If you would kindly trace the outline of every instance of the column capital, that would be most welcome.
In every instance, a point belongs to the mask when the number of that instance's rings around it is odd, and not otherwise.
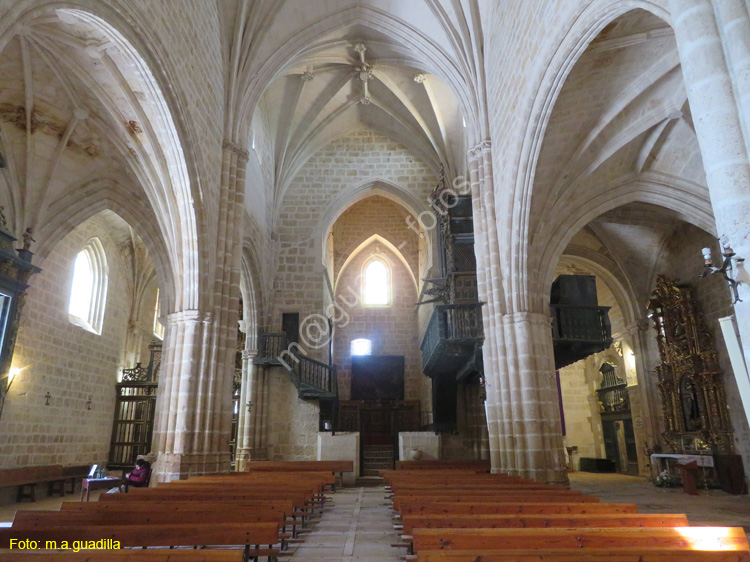
[[[258,354],[257,349],[244,349],[242,352],[242,358],[243,360],[248,359],[246,360],[251,360],[257,357]]]
[[[240,160],[247,162],[249,158],[249,151],[237,143],[225,138],[222,143],[222,149],[227,150],[237,155]]]
[[[212,316],[211,312],[190,309],[188,310],[179,311],[171,313],[166,316],[167,322],[171,325],[190,323],[210,323]]]
[[[519,312],[513,312],[507,313],[502,316],[503,322],[506,324],[513,324],[528,323],[534,325],[549,325],[553,319],[548,314],[536,312],[521,311]]]
[[[492,147],[492,143],[490,139],[485,139],[467,151],[467,155],[469,162],[481,159],[485,153],[490,152]]]

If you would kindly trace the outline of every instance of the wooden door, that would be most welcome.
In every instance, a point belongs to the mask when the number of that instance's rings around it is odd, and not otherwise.
[[[282,313],[282,331],[286,334],[288,343],[298,343],[299,341],[299,313]]]
[[[371,401],[394,400],[398,401],[404,399],[404,356],[353,356],[352,364],[351,400]]]

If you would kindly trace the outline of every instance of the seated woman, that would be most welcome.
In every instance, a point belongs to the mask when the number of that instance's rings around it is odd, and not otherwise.
[[[127,491],[130,486],[137,487],[145,487],[149,484],[151,470],[149,462],[142,459],[135,460],[136,461],[134,470],[126,474],[124,478],[124,491]]]

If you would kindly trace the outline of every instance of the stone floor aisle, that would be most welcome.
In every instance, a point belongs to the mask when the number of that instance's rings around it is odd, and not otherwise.
[[[304,541],[296,546],[291,556],[282,554],[280,561],[290,560],[294,562],[353,562],[357,561],[374,562],[393,562],[401,560],[405,552],[404,548],[391,547],[393,543],[399,542],[399,536],[393,526],[390,507],[386,504],[384,487],[350,488],[339,489],[332,497],[333,503],[327,505],[321,518],[317,519],[311,526],[312,531],[304,535]]]

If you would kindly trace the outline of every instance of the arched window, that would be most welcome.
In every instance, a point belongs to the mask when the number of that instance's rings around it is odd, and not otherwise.
[[[390,304],[391,298],[391,288],[390,271],[387,265],[379,258],[374,258],[365,267],[363,273],[363,288],[362,295],[363,305],[368,306],[386,306]]]
[[[158,288],[157,289],[156,300],[154,314],[153,332],[155,336],[159,339],[163,340],[164,336],[164,326],[159,319],[161,315],[161,305],[160,292]]]
[[[360,356],[371,355],[372,349],[371,340],[362,338],[351,341],[351,345],[350,350],[352,356]]]
[[[77,254],[74,266],[73,279],[68,312],[70,322],[97,334],[101,333],[105,308],[108,282],[108,271],[105,253],[99,238],[92,238],[81,251]]]

